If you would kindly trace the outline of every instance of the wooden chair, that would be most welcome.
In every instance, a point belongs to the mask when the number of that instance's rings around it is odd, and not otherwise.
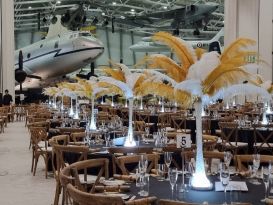
[[[84,140],[83,139],[85,138],[86,134],[85,132],[81,132],[77,133],[71,133],[71,138],[73,142],[83,142]]]
[[[221,137],[222,143],[221,145],[224,150],[230,150],[234,152],[234,155],[237,155],[239,149],[246,151],[247,151],[248,145],[248,143],[244,142],[240,142],[238,139],[238,124],[234,122],[219,122],[219,126],[221,130]]]
[[[209,135],[203,135],[203,143],[204,151],[213,151],[215,148],[217,144],[218,138],[217,136]]]
[[[249,163],[249,161],[252,165],[253,159],[253,155],[238,155],[236,156],[235,156],[237,163],[237,167],[239,171],[245,171],[249,169],[243,165],[246,163]],[[262,163],[266,163],[267,161],[267,163],[271,161],[273,161],[273,156],[269,155],[260,155],[260,162]]]
[[[145,121],[134,121],[134,130],[136,131],[140,131],[145,132]]]
[[[56,182],[56,187],[54,201],[54,205],[58,205],[59,199],[59,195],[60,195],[63,188],[60,183],[60,172],[61,170],[69,165],[65,159],[65,154],[75,154],[77,159],[76,160],[76,161],[80,161],[87,160],[87,155],[89,151],[89,147],[83,146],[72,146],[60,145],[61,140],[66,138],[68,136],[66,135],[60,135],[62,136],[57,136],[52,138],[50,141],[51,146],[53,147],[52,152],[52,165]],[[87,173],[85,170],[84,175],[80,175],[81,179],[80,180],[88,182],[87,181]],[[64,195],[63,200],[65,200],[65,196]]]
[[[212,164],[212,159],[218,159],[222,161],[224,160],[224,152],[209,151],[205,151],[203,154],[204,158],[204,160],[205,158],[208,164],[208,171],[213,171],[211,170]],[[180,153],[185,157],[185,161],[190,161],[191,159],[196,157],[196,152],[190,151],[185,151],[187,152],[182,153],[184,152]]]
[[[71,135],[69,134],[74,133],[85,132],[85,128],[77,128],[65,127],[61,127],[63,128],[58,128],[61,134],[68,134]]]
[[[128,153],[141,154],[139,153],[151,154],[153,152],[153,148],[151,147],[111,147],[107,149],[109,150],[108,151],[112,156],[112,160],[113,174],[116,174],[117,170],[117,158],[121,156],[127,155]]]
[[[159,201],[159,205],[202,205],[202,203],[196,203],[182,202],[181,200],[181,202],[169,200],[164,199],[160,199]],[[249,203],[234,203],[237,205],[252,205]],[[211,203],[210,205],[212,205]],[[214,205],[216,205],[215,203]]]
[[[52,146],[57,145],[55,144],[60,145],[68,145],[69,141],[69,135],[59,135],[55,136],[50,139],[49,140],[49,144]]]
[[[176,116],[171,116],[171,118],[172,128],[173,126],[176,130],[181,129],[183,133],[186,133],[187,132],[186,127],[186,117]]]
[[[202,117],[202,128],[203,134],[205,134],[210,135],[211,133],[211,118],[209,117]]]
[[[269,151],[271,154],[273,151],[273,139],[272,141],[273,136],[273,132],[268,130],[264,130],[258,129],[262,127],[254,126],[254,139],[255,139],[254,143],[254,147],[256,151],[257,152],[264,151],[262,150]]]
[[[79,204],[80,205],[110,205],[108,204],[115,205],[151,205],[156,203],[157,199],[156,197],[148,197],[141,199],[140,199],[124,202],[121,197],[117,196],[111,196],[96,194],[87,193],[79,190],[75,188],[72,184],[68,184],[67,186],[67,190],[73,201]]]
[[[129,156],[125,156],[119,157],[117,158],[116,162],[121,170],[123,175],[129,175],[130,173],[130,172],[126,167],[126,165],[131,164],[138,164],[138,163],[140,159],[141,155],[127,155]],[[152,169],[156,169],[158,164],[159,156],[156,154],[147,154],[147,159],[150,164],[147,168],[147,172],[148,174],[151,170]]]
[[[48,165],[48,161],[52,154],[52,148],[50,147],[48,147],[47,137],[47,133],[45,128],[41,127],[31,127],[30,130],[31,137],[32,155],[32,159],[31,172],[33,172],[33,176],[35,176],[37,167],[38,161],[41,155],[43,157],[45,164],[45,176],[47,179]]]
[[[171,126],[170,121],[170,117],[168,113],[160,113],[158,116],[158,121],[157,126],[161,129],[166,127],[170,127]]]

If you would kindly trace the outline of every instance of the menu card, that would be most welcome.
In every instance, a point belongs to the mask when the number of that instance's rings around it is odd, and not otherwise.
[[[247,188],[246,182],[240,181],[230,181],[227,187],[227,191],[248,191],[248,186]],[[215,191],[224,191],[224,187],[221,182],[215,182]]]

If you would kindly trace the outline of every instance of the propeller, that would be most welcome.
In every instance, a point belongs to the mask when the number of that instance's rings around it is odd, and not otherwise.
[[[15,71],[15,79],[20,85],[20,93],[22,93],[22,83],[25,81],[27,77],[36,79],[41,80],[42,78],[38,76],[34,75],[28,75],[23,69],[23,53],[21,49],[19,52],[19,56],[18,60],[19,68],[18,67]]]
[[[93,61],[90,65],[90,72],[89,73],[85,75],[86,74],[82,74],[80,73],[76,75],[76,76],[80,78],[89,80],[91,76],[93,76],[97,77],[98,76],[94,74],[95,65]]]

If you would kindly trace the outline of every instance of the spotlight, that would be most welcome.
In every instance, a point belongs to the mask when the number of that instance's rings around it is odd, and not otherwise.
[[[28,9],[32,9],[31,5],[30,7],[29,5]]]
[[[113,5],[116,5],[116,2],[112,2]]]
[[[135,12],[135,9],[131,9],[131,12]]]
[[[107,26],[109,23],[107,19],[105,19],[103,23],[103,26]]]
[[[102,16],[105,16],[105,13],[103,11]]]
[[[61,1],[58,1],[55,3],[60,4],[61,4]]]
[[[165,6],[164,5],[163,9],[167,9],[169,7]]]
[[[98,22],[98,18],[96,17],[95,16],[92,22],[92,24],[96,25]]]
[[[46,23],[47,21],[46,17],[43,17],[42,21],[44,22],[42,23]]]

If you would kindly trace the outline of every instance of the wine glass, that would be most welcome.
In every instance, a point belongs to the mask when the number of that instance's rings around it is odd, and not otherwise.
[[[225,163],[228,168],[229,166],[233,156],[231,152],[229,151],[225,152],[224,153],[224,163]]]
[[[173,197],[174,187],[177,181],[178,176],[177,169],[175,168],[169,168],[168,175],[169,177],[169,181],[171,186],[172,194],[172,199]]]
[[[269,168],[266,168],[262,167],[261,173],[262,177],[265,187],[265,198],[261,200],[261,202],[265,202],[267,197],[267,195],[269,184],[270,172]]]
[[[257,172],[260,166],[260,154],[253,154],[253,176],[251,177],[255,178],[250,182],[256,185],[260,185],[261,183],[256,179],[257,177]]]
[[[225,198],[225,203],[223,204],[226,204],[226,192],[228,184],[229,184],[230,176],[228,165],[227,167],[225,163],[223,164],[222,164],[220,172],[220,179],[224,188]]]
[[[147,156],[145,155],[140,155],[139,167],[139,171],[141,174],[146,173],[147,167],[148,167],[148,163]]]
[[[164,152],[164,162],[167,167],[167,171],[168,171],[172,161],[172,153],[170,152]],[[168,181],[169,179],[169,174],[167,179]]]

